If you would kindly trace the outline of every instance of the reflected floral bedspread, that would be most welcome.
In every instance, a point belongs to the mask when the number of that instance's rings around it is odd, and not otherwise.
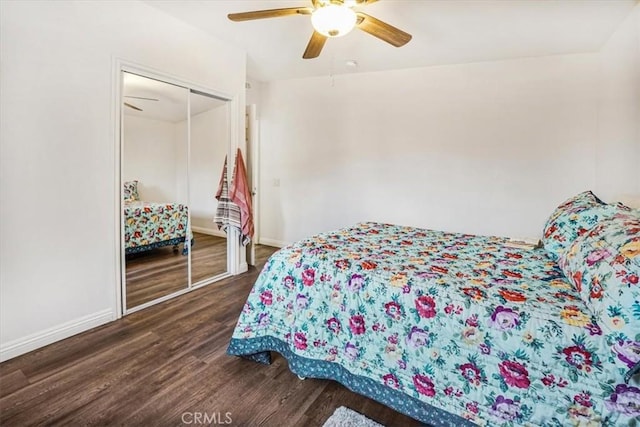
[[[188,209],[186,205],[174,203],[158,203],[139,201],[125,203],[124,207],[125,223],[125,253],[138,252],[165,245],[174,245],[185,241],[188,221]]]

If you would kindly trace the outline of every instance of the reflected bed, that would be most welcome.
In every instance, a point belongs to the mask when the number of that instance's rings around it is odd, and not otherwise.
[[[193,239],[187,239],[188,209],[186,205],[175,203],[157,203],[141,201],[133,201],[124,203],[125,231],[125,254],[138,253],[165,246],[176,246],[184,242],[183,254],[186,254],[189,242],[184,240],[190,240],[193,245]]]

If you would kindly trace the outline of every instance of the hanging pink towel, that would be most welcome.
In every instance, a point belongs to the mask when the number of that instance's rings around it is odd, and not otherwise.
[[[242,241],[243,245],[248,244],[253,236],[254,228],[252,214],[252,208],[251,193],[249,188],[245,166],[240,148],[237,152],[233,178],[229,192],[229,199],[233,202],[240,208],[241,215],[241,227]]]

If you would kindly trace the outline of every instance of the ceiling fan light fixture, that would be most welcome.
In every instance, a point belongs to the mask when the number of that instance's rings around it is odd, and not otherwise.
[[[317,32],[327,37],[340,37],[345,35],[353,29],[356,23],[357,17],[354,11],[350,8],[344,5],[329,4],[330,5],[318,8],[313,13],[311,17],[312,25]]]

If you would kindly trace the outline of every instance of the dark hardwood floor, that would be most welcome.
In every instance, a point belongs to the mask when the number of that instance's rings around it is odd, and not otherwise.
[[[227,239],[225,238],[194,232],[195,243],[192,249],[192,259],[191,263],[192,273],[192,283],[196,283],[202,280],[218,275],[227,271]]]
[[[309,379],[302,381],[289,371],[286,361],[274,352],[274,362],[268,366],[226,355],[225,351],[241,309],[263,263],[275,249],[262,246],[257,249],[258,266],[241,275],[221,281],[99,327],[0,364],[0,426],[54,425],[128,425],[161,426],[202,425],[205,418],[224,424],[228,412],[234,426],[321,426],[338,406],[347,406],[387,426],[418,426],[417,422],[367,398],[354,394],[334,381]]]
[[[188,287],[188,257],[182,254],[182,245],[179,245],[178,253],[170,246],[158,248],[144,252],[127,255],[125,260],[126,270],[127,308],[131,308],[183,289]],[[218,275],[227,271],[227,240],[223,238],[194,232],[194,244],[191,249],[192,253],[191,269],[193,283]]]

